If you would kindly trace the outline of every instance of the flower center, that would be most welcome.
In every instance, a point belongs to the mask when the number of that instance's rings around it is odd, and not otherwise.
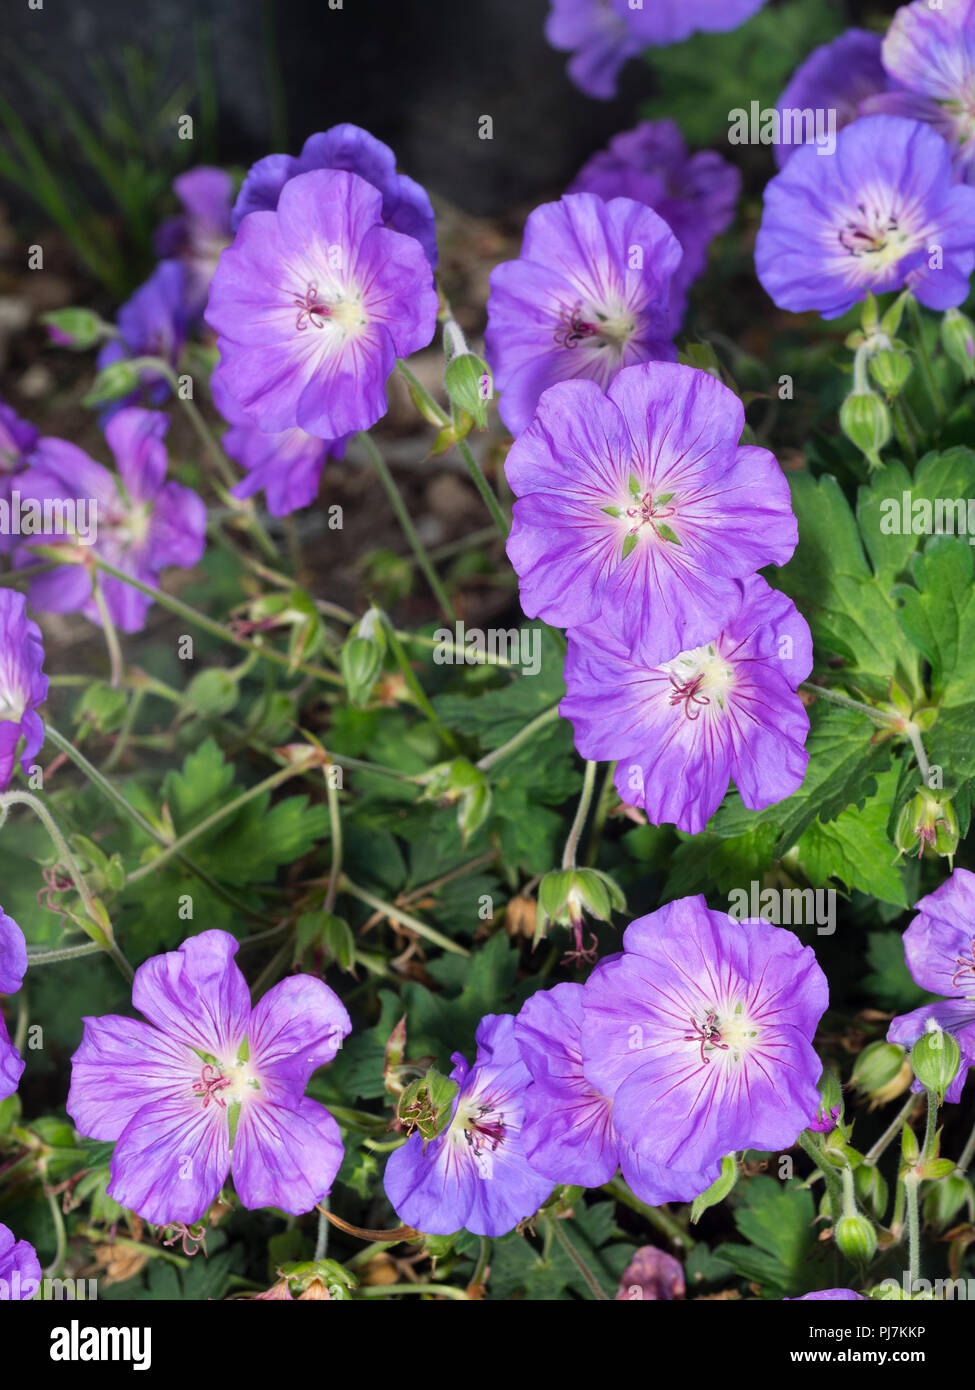
[[[260,1083],[250,1068],[245,1055],[232,1062],[215,1061],[203,1064],[199,1079],[192,1084],[193,1093],[202,1101],[202,1108],[206,1109],[212,1105],[224,1110],[231,1106],[253,1098],[255,1092],[260,1089]]]
[[[495,1108],[491,1102],[481,1102],[473,1100],[460,1104],[450,1129],[455,1144],[464,1143],[475,1159],[490,1163],[490,1159],[504,1144],[507,1131],[503,1112]]]
[[[902,227],[893,212],[867,206],[861,202],[858,206],[858,214],[851,217],[839,231],[838,238],[843,248],[856,259],[871,257],[871,264],[887,265],[899,259],[909,249],[912,239],[910,232]]]
[[[601,312],[593,308],[584,309],[580,301],[570,309],[563,305],[560,309],[558,323],[553,335],[555,345],[568,350],[576,349],[589,339],[596,348],[612,347],[621,352],[624,345],[634,333],[636,326],[634,318],[623,309],[615,314]]]
[[[965,987],[971,989],[975,981],[975,938],[972,938],[969,944],[969,957],[957,956],[956,961],[957,969],[952,978],[952,987],[959,989]]]
[[[344,298],[340,297],[330,300],[323,295],[315,282],[309,282],[306,287],[304,297],[295,297],[293,303],[297,310],[295,326],[300,333],[309,329],[324,329],[330,321],[347,333],[364,326],[367,320],[360,301],[356,297]]]
[[[744,1012],[742,1003],[738,1002],[724,1009],[719,1005],[706,1006],[689,1018],[689,1031],[683,1035],[683,1040],[698,1047],[701,1063],[708,1066],[717,1054],[725,1054],[728,1062],[738,1063],[751,1049],[758,1034],[758,1030]]]
[[[698,719],[706,706],[723,710],[728,693],[733,688],[735,677],[734,667],[720,656],[715,642],[705,646],[683,653],[661,667],[667,674],[672,688],[669,698],[669,705],[681,708],[684,717],[691,721]]]

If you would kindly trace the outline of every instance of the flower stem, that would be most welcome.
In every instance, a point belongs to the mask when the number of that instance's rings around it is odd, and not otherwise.
[[[127,876],[126,885],[130,886],[156,872],[162,865],[180,854],[183,849],[199,837],[234,815],[237,811],[260,795],[270,792],[289,779],[299,774],[304,770],[301,765],[289,764],[221,806],[184,834],[166,845],[159,855]]]
[[[93,598],[100,617],[110,661],[110,684],[112,689],[120,689],[124,682],[124,663],[119,638],[100,583],[96,572],[92,577]]]
[[[907,1173],[902,1179],[906,1202],[908,1239],[908,1255],[910,1287],[912,1293],[916,1282],[920,1277],[920,1229],[918,1180],[913,1173]]]
[[[874,1167],[894,1138],[898,1136],[908,1119],[916,1104],[916,1097],[912,1094],[885,1131],[866,1154],[864,1162]]]
[[[441,608],[447,617],[454,621],[455,615],[449,598],[445,591],[414,526],[395,480],[383,456],[369,435],[360,431],[357,436],[372,464],[391,504],[416,560]]]
[[[144,583],[112,565],[99,556],[92,556],[98,569],[129,585],[192,624],[225,642],[288,669],[291,673],[300,672],[334,685],[344,685],[340,674],[317,666],[304,663],[293,663],[288,656],[272,648],[261,646],[245,638],[232,633],[223,626],[203,613],[163,590]]]
[[[956,1171],[962,1175],[966,1175],[969,1168],[975,1155],[975,1127],[974,1125],[958,1162]]]
[[[564,847],[561,866],[563,870],[575,869],[578,845],[588,814],[594,789],[597,764],[592,761],[586,761],[584,779],[574,820]]]
[[[441,1284],[425,1284],[403,1283],[403,1284],[363,1286],[357,1289],[355,1297],[370,1299],[391,1297],[405,1294],[418,1295],[429,1295],[459,1301],[469,1301],[470,1297],[466,1291],[451,1285]]]
[[[800,1133],[798,1142],[823,1175],[829,1197],[834,1220],[838,1219],[843,1206],[842,1183],[836,1171],[824,1158],[807,1130]]]
[[[468,950],[428,925],[392,904],[385,902],[349,880],[346,876],[342,875],[339,882],[339,891],[346,893],[380,912],[387,917],[446,950],[466,957],[470,954]]]
[[[924,340],[923,321],[918,303],[914,295],[908,295],[907,300],[917,336],[918,359],[921,365],[922,375],[939,424],[943,422],[947,413],[944,397],[935,379],[931,360]]]
[[[621,1177],[616,1177],[602,1188],[618,1201],[643,1217],[652,1225],[669,1239],[674,1246],[688,1253],[694,1248],[695,1242],[674,1218],[662,1207],[651,1207],[635,1196]]]
[[[927,1104],[925,1133],[920,1161],[922,1164],[934,1157],[937,1135],[938,1095],[933,1089],[925,1088]]]
[[[486,755],[478,761],[477,766],[481,771],[486,771],[528,741],[541,729],[559,717],[559,706],[555,704],[525,726],[505,744]]]
[[[331,850],[331,862],[324,906],[324,911],[329,913],[333,910],[340,880],[343,855],[343,845],[341,811],[338,794],[338,790],[329,774],[330,770],[325,768],[327,797],[330,826]]]
[[[169,843],[159,830],[143,817],[140,813],[85,756],[50,723],[46,721],[46,737],[75,764],[82,773],[100,790],[107,800],[121,812],[149,838],[162,848],[167,848]],[[267,924],[269,919],[232,894],[188,856],[181,853],[178,858],[183,867],[196,876],[227,903],[253,920]]]
[[[467,466],[476,487],[502,537],[507,539],[510,529],[510,524],[502,509],[495,493],[488,482],[466,439],[462,438],[457,440],[457,448]]]
[[[830,702],[862,714],[880,727],[896,727],[900,721],[897,717],[841,694],[826,687],[806,681],[800,683],[799,689],[815,695]]]
[[[549,1217],[553,1234],[556,1240],[569,1258],[576,1267],[596,1301],[609,1301],[608,1296],[599,1283],[596,1277],[580,1253],[572,1243],[564,1228],[566,1223],[564,1219]]]

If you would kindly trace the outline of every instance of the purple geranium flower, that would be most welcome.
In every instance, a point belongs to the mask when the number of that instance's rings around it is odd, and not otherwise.
[[[852,1290],[843,1288],[835,1288],[826,1290],[812,1292],[792,1299],[787,1298],[782,1301],[813,1301],[817,1300],[830,1301],[846,1301],[863,1300],[865,1296]]]
[[[472,1068],[460,1053],[453,1054],[451,1078],[460,1084],[448,1129],[428,1143],[416,1132],[388,1158],[384,1181],[386,1194],[401,1220],[429,1234],[450,1234],[464,1227],[474,1234],[495,1237],[511,1231],[520,1221],[534,1214],[552,1191],[552,1182],[529,1167],[522,1137],[526,1091],[532,1082],[516,1041],[513,1016],[486,1015],[481,1021],[476,1032],[477,1055]]]
[[[275,516],[284,516],[312,503],[317,496],[321,474],[329,457],[342,458],[347,441],[325,441],[296,428],[272,434],[264,433],[250,424],[246,415],[215,375],[211,383],[215,404],[231,427],[223,436],[223,450],[246,470],[247,476],[233,488],[233,496],[247,498],[264,489],[269,512]]]
[[[38,438],[38,432],[33,426],[19,417],[10,407],[0,400],[0,503],[10,504],[15,486],[15,478],[26,470]],[[0,525],[0,555],[9,552],[16,544],[16,538],[11,535],[11,529],[8,524]]]
[[[26,1301],[34,1297],[40,1287],[42,1271],[35,1249],[25,1240],[15,1241],[13,1234],[8,1227],[0,1222],[0,1301]]]
[[[746,807],[757,811],[794,793],[802,783],[809,756],[804,749],[810,721],[796,690],[812,669],[812,645],[808,626],[791,601],[756,575],[739,582],[740,608],[710,641],[654,666],[639,658],[628,643],[612,635],[604,619],[570,632],[565,667],[566,693],[559,712],[573,723],[576,748],[587,759],[618,761],[614,785],[625,804],[643,805],[652,824],[672,823],[691,835],[701,832],[734,780]]]
[[[950,143],[957,179],[975,184],[975,0],[942,0],[936,7],[927,0],[918,0],[897,10],[882,45],[883,64],[891,79],[889,92],[867,98],[863,110],[901,115],[930,123]]]
[[[573,194],[536,209],[528,218],[520,258],[498,265],[491,273],[485,350],[500,392],[499,410],[506,425],[516,435],[529,426],[544,390],[559,382],[580,378],[594,380],[604,391],[623,368],[650,360],[676,361],[677,353],[670,339],[670,286],[681,257],[680,243],[657,212],[631,199],[619,198],[606,202],[594,194]]]
[[[119,310],[116,320],[119,337],[106,343],[97,356],[97,368],[101,370],[117,362],[131,358],[154,357],[176,368],[187,335],[187,272],[179,260],[164,260]],[[170,395],[170,386],[160,373],[147,369],[140,372],[142,387],[151,403],[160,404]],[[142,393],[136,392],[124,400],[115,401],[105,409],[104,416],[109,417],[128,404],[139,401]]]
[[[25,940],[22,932],[17,923],[0,909],[0,994],[14,994],[20,989],[28,964]],[[0,1012],[0,1101],[16,1092],[25,1065],[19,1053],[9,1038],[3,1018]],[[0,1236],[0,1279],[3,1275],[3,1242]]]
[[[970,1067],[975,1063],[975,873],[958,867],[941,886],[916,904],[917,914],[904,933],[905,955],[910,975],[922,989],[948,996],[893,1019],[887,1034],[888,1040],[910,1048],[933,1025],[956,1036],[961,1054],[959,1071],[944,1095],[947,1101],[958,1102]],[[912,1089],[921,1091],[921,1083],[915,1080]]]
[[[168,565],[190,568],[199,562],[205,548],[206,508],[194,491],[166,478],[167,458],[164,437],[170,421],[162,413],[129,407],[112,416],[104,431],[118,468],[117,477],[65,439],[43,438],[36,447],[35,464],[23,483],[24,492],[42,505],[71,499],[80,518],[79,502],[87,504],[89,532],[84,543],[114,566],[155,588],[160,572]],[[47,612],[81,612],[97,625],[102,621],[93,596],[90,570],[84,563],[69,563],[31,580],[31,604]],[[105,576],[98,579],[113,622],[126,633],[141,630],[152,600],[121,580]],[[47,545],[66,544],[79,551],[79,535],[43,534],[33,538]],[[18,563],[29,564],[33,560],[28,546],[17,554]]]
[[[546,36],[552,47],[573,53],[568,66],[569,75],[581,90],[598,99],[609,99],[616,95],[618,73],[626,62],[648,46],[664,46],[685,40],[696,30],[730,30],[759,10],[766,0],[552,0],[546,24]]]
[[[785,169],[766,188],[763,220],[756,244],[756,270],[765,289],[778,306],[796,313],[816,308],[826,319],[838,317],[863,300],[869,290],[877,294],[908,286],[921,303],[937,311],[961,304],[967,297],[969,276],[975,264],[975,190],[952,184],[950,150],[938,134],[926,124],[896,116],[876,115],[856,120],[839,133],[835,155],[824,159],[812,145],[795,150]]]
[[[608,100],[616,95],[618,75],[624,64],[642,50],[644,43],[636,33],[625,0],[552,0],[545,30],[548,41],[554,48],[572,53],[568,66],[569,76],[579,89],[594,98]]]
[[[158,228],[155,239],[156,251],[160,257],[181,262],[185,270],[183,287],[187,313],[191,319],[201,314],[206,304],[209,286],[221,252],[232,240],[231,215],[233,180],[225,170],[207,166],[199,166],[177,177],[172,186],[183,208],[182,214],[167,220]]]
[[[237,1195],[248,1209],[272,1206],[296,1215],[310,1210],[328,1194],[344,1153],[339,1128],[327,1109],[303,1095],[312,1071],[332,1060],[352,1025],[343,1004],[325,983],[306,975],[291,976],[274,986],[252,1010],[246,981],[233,959],[239,944],[226,932],[211,930],[186,940],[178,950],[151,958],[136,971],[132,1002],[149,1022],[116,1016],[86,1019],[83,1041],[75,1054],[67,1109],[82,1135],[115,1144],[108,1194],[153,1224],[194,1223],[209,1209],[231,1170]]]
[[[815,1028],[828,1003],[828,985],[812,951],[791,932],[761,920],[736,921],[724,913],[709,910],[702,895],[677,900],[632,923],[624,933],[624,954],[600,963],[585,986],[582,1038],[585,1073],[590,1082],[612,1098],[614,1125],[641,1155],[663,1166],[705,1167],[740,1149],[789,1149],[820,1103],[817,1083],[823,1069],[812,1045]]]
[[[506,461],[506,476],[517,498],[507,552],[518,574],[524,613],[559,626],[574,627],[602,616],[613,632],[652,666],[713,638],[741,602],[737,580],[768,564],[785,565],[795,550],[797,531],[787,483],[772,453],[755,446],[738,447],[745,415],[740,399],[709,374],[684,365],[645,363],[622,371],[604,394],[595,383],[578,381],[555,385],[542,396],[534,422],[517,440]]]
[[[844,128],[860,115],[860,103],[887,88],[888,80],[881,58],[881,37],[868,31],[852,28],[830,42],[819,47],[798,67],[777,104],[780,113],[787,111],[835,112],[836,130]],[[796,143],[783,137],[774,149],[775,160],[781,169],[808,132],[801,126]]]
[[[29,773],[34,758],[44,742],[44,726],[36,710],[47,698],[48,680],[42,670],[44,655],[41,634],[37,624],[27,617],[25,597],[15,590],[4,588],[0,590],[0,791],[9,785],[17,759],[17,751],[22,738],[25,745],[20,756],[20,766],[25,775]],[[0,982],[0,992],[9,992]]]
[[[282,189],[276,211],[254,211],[242,220],[233,245],[223,253],[212,283],[206,320],[219,336],[219,379],[256,427],[270,434],[298,427],[323,439],[334,440],[375,423],[387,409],[385,385],[397,359],[429,345],[435,329],[438,302],[430,265],[417,240],[383,226],[381,193],[358,176],[344,171],[320,170],[294,176]]]
[[[610,1181],[620,1166],[625,1180],[637,1197],[654,1206],[673,1201],[691,1201],[717,1178],[720,1166],[701,1172],[661,1166],[641,1157],[614,1129],[612,1101],[585,1078],[582,1059],[583,985],[564,982],[547,991],[537,991],[522,1008],[515,1021],[515,1036],[534,1083],[526,1093],[522,1142],[531,1166],[553,1182],[596,1188]]]
[[[308,137],[299,156],[269,155],[254,164],[245,178],[232,212],[232,228],[236,231],[244,217],[255,210],[275,211],[284,185],[296,175],[322,169],[342,170],[356,174],[377,189],[382,196],[382,219],[385,226],[419,241],[432,267],[436,267],[438,260],[434,211],[426,191],[412,179],[396,172],[395,152],[364,129],[348,122]]]
[[[637,1249],[620,1279],[616,1300],[628,1301],[637,1300],[669,1301],[683,1298],[686,1290],[683,1266],[677,1258],[654,1246],[644,1246]]]
[[[584,165],[569,188],[569,193],[592,192],[606,201],[622,196],[648,205],[664,219],[679,241],[684,252],[671,284],[671,329],[676,333],[685,314],[688,287],[705,269],[710,241],[728,227],[734,215],[741,184],[740,172],[713,150],[689,155],[682,133],[673,121],[643,122],[633,130],[614,136],[606,150],[598,152]]]

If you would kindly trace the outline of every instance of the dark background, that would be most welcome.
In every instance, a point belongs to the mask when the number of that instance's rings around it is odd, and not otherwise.
[[[126,45],[144,49],[172,79],[198,83],[201,70],[212,78],[219,160],[245,165],[272,149],[296,152],[307,135],[344,119],[363,125],[395,148],[402,167],[440,196],[473,214],[492,215],[566,184],[586,156],[634,121],[640,101],[653,90],[653,78],[644,65],[631,63],[623,70],[619,100],[605,104],[577,92],[565,74],[566,55],[550,48],[543,33],[548,0],[345,0],[341,10],[329,10],[328,0],[43,0],[43,10],[29,10],[27,0],[4,0],[2,87],[29,128],[52,118],[51,106],[20,80],[20,55],[36,63],[88,112],[98,110],[100,85],[86,62],[94,54],[113,66]],[[896,10],[896,2],[840,3],[847,23]],[[486,113],[494,118],[494,140],[478,139],[478,118]]]

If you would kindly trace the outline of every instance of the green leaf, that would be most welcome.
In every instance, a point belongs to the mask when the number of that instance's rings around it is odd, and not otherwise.
[[[875,1005],[898,1012],[909,1012],[931,997],[913,981],[906,964],[902,935],[896,931],[869,932],[867,950],[867,959],[871,969],[862,982],[864,991]]]
[[[735,1212],[735,1224],[749,1245],[721,1244],[714,1252],[715,1256],[729,1265],[742,1277],[760,1284],[763,1298],[774,1299],[798,1295],[823,1286],[824,1263],[814,1223],[815,1209],[812,1193],[797,1182],[784,1186],[769,1176],[750,1179],[744,1191],[744,1202]]]
[[[924,553],[915,555],[911,573],[914,586],[900,585],[895,591],[901,602],[899,617],[901,629],[920,651],[931,666],[931,698],[948,708],[968,701],[975,685],[975,603],[973,597],[973,555],[971,547],[964,538],[943,536],[930,539]]]
[[[794,508],[799,522],[799,544],[791,563],[776,575],[776,585],[790,596],[810,624],[818,656],[837,655],[850,667],[853,685],[872,698],[885,698],[892,677],[907,691],[921,694],[916,652],[898,622],[894,600],[888,589],[878,583],[867,560],[856,521],[837,480],[828,474],[816,482],[807,474],[794,474],[790,480]]]
[[[831,822],[813,821],[797,842],[799,861],[813,885],[822,885],[835,877],[850,890],[856,889],[897,906],[907,908],[908,904],[901,871],[895,862],[896,852],[888,837],[887,828],[890,808],[900,776],[895,769],[877,777],[877,793],[861,806],[850,806]]]

